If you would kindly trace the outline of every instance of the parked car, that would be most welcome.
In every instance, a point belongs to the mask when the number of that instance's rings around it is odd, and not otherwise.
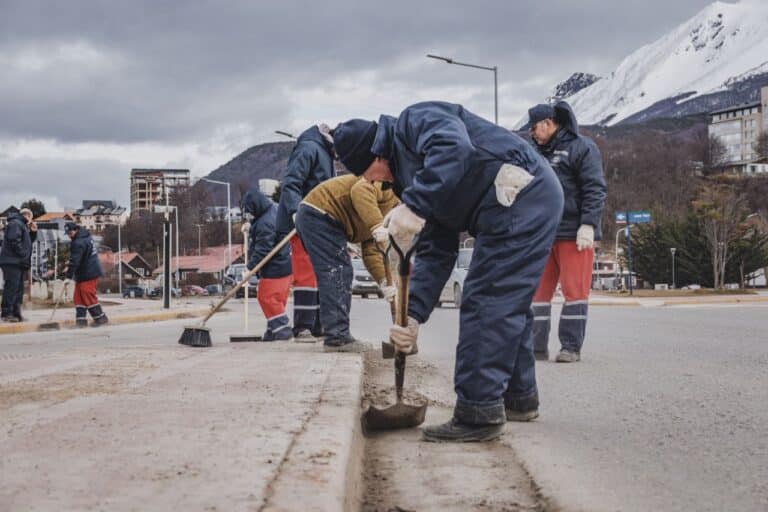
[[[457,308],[461,306],[461,298],[464,286],[464,282],[468,271],[472,256],[473,249],[467,248],[465,249],[460,249],[456,262],[451,274],[442,291],[438,303],[439,308],[446,302],[453,302]]]
[[[184,285],[181,290],[182,296],[208,296],[208,292],[203,288],[199,286],[195,285]]]
[[[158,299],[163,297],[163,287],[156,287],[149,290],[147,294],[147,298]],[[171,288],[171,297],[176,298],[181,297],[181,290],[177,288]]]
[[[225,284],[232,287],[237,285],[243,278],[247,270],[247,266],[244,264],[233,264],[229,269],[225,277]],[[258,281],[258,276],[252,276],[249,280],[249,297],[257,297]],[[245,292],[243,287],[236,292],[236,298],[243,298]]]
[[[130,286],[123,289],[122,298],[143,298],[145,294],[145,290],[138,286]]]
[[[366,298],[370,295],[375,295],[382,299],[383,294],[379,286],[365,267],[363,260],[355,257],[352,261],[353,273],[352,290],[352,295],[360,295],[364,298]]]
[[[209,296],[222,295],[224,294],[224,291],[222,285],[218,284],[213,284],[205,287],[206,291],[207,291]]]

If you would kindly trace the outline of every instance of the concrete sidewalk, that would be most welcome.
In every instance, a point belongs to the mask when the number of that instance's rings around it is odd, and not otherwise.
[[[171,309],[162,309],[162,301],[156,300],[134,299],[124,299],[107,297],[102,299],[104,310],[113,325],[122,324],[190,318],[204,315],[210,310],[211,304],[217,301],[220,297],[200,298],[189,298],[175,299],[171,304]],[[53,307],[42,308],[38,307],[33,308],[25,307],[22,313],[25,318],[25,322],[15,323],[0,323],[0,335],[33,332],[37,331],[40,324],[50,322]],[[74,307],[70,304],[60,306],[54,317],[53,321],[57,322],[65,329],[74,327]]]
[[[359,417],[363,366],[359,354],[323,354],[321,344],[271,343],[228,343],[228,333],[237,333],[242,320],[238,314],[226,313],[213,318],[214,347],[198,350],[176,344],[184,322],[117,326],[91,330],[6,336],[0,339],[0,465],[0,510],[321,510],[325,511],[358,510],[360,502],[363,448]],[[264,320],[253,316],[254,332],[260,332]]]

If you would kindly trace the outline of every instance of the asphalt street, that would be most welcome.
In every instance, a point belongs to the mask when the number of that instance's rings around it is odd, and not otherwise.
[[[768,510],[768,306],[707,306],[667,307],[592,307],[582,363],[567,365],[545,362],[537,366],[541,400],[541,419],[529,424],[508,424],[502,449],[511,448],[537,485],[564,510],[680,511],[685,510]],[[34,377],[44,358],[76,348],[118,347],[161,347],[176,343],[182,326],[190,321],[172,321],[159,323],[117,326],[106,329],[2,336],[0,340],[0,367],[11,380]],[[419,360],[434,369],[439,390],[435,399],[448,404],[452,398],[452,375],[458,328],[458,311],[451,307],[436,310],[428,324],[421,328]],[[375,342],[386,336],[390,313],[382,301],[354,299],[352,334]],[[240,331],[240,317],[234,312],[213,318],[214,344],[228,344],[227,334]],[[62,372],[83,362],[63,356],[55,361]],[[555,328],[549,351],[557,351]],[[461,471],[461,461],[454,458],[456,471]]]

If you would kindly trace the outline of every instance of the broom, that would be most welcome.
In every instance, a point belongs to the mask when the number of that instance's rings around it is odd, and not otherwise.
[[[199,325],[185,327],[179,340],[179,344],[195,347],[208,347],[212,346],[211,336],[209,328],[205,327],[206,322],[216,313],[220,310],[222,306],[236,294],[239,289],[249,282],[249,279],[264,267],[290,240],[296,233],[295,227],[251,270],[244,275],[242,280],[221,299],[203,319]]]
[[[60,292],[56,301],[51,315],[48,322],[39,324],[38,331],[60,330],[60,324],[53,321],[55,315],[60,303],[65,295],[67,289],[68,281],[65,281]]]

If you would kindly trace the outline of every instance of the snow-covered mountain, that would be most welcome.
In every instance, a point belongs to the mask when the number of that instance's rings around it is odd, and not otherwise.
[[[559,100],[565,99],[570,97],[582,90],[590,86],[600,79],[598,76],[587,73],[578,72],[573,74],[567,79],[556,86],[552,94],[548,99],[549,102],[555,102]]]
[[[760,85],[768,85],[768,0],[744,0],[739,3],[715,2],[655,42],[642,47],[624,59],[614,72],[573,94],[568,100],[574,109],[581,124],[599,124],[610,125],[643,121],[656,117],[672,117],[704,112],[756,97]]]

